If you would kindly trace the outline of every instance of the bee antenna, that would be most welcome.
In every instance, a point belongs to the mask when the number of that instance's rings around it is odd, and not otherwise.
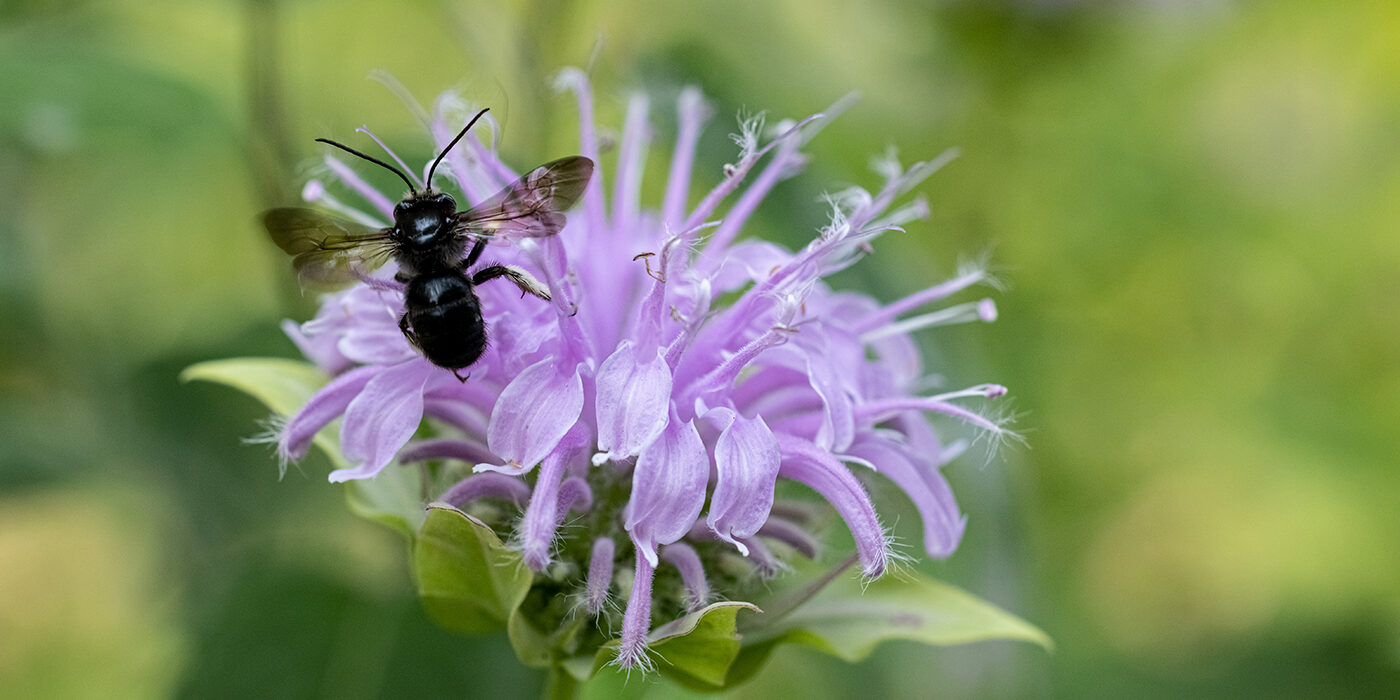
[[[471,128],[490,108],[484,108],[479,111],[457,135],[443,150],[434,162],[428,173],[425,187],[431,190],[431,183],[434,172],[437,166],[450,151],[466,134]]]
[[[383,167],[393,172],[401,178],[408,185],[410,192],[416,195],[417,193],[412,183],[409,179],[402,171],[383,161],[367,155],[347,146],[332,140],[323,138],[317,138],[316,141],[328,144],[341,149],[354,155]]]

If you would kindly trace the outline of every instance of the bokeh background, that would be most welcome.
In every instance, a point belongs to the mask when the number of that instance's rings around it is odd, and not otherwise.
[[[0,6],[0,697],[530,697],[543,679],[516,664],[503,638],[459,638],[432,628],[414,601],[401,539],[349,514],[316,457],[281,481],[266,447],[242,445],[264,413],[252,400],[220,387],[177,383],[181,368],[212,357],[295,354],[276,322],[310,314],[282,258],[254,224],[256,211],[292,200],[323,135],[350,141],[362,123],[419,159],[430,149],[411,115],[369,74],[383,69],[425,101],[449,87],[490,106],[505,125],[504,154],[519,166],[575,151],[572,101],[549,91],[549,75],[566,64],[591,68],[602,124],[617,128],[629,92],[651,90],[657,135],[648,170],[655,199],[674,127],[670,106],[680,84],[700,84],[717,110],[701,148],[697,188],[710,187],[734,152],[726,137],[740,108],[800,118],[857,89],[864,98],[811,145],[812,166],[762,207],[751,231],[799,245],[822,223],[821,190],[877,181],[866,160],[895,144],[908,161],[960,146],[962,157],[921,187],[934,216],[882,241],[873,257],[838,280],[889,300],[953,272],[959,259],[988,254],[1007,283],[999,322],[925,333],[932,364],[955,386],[995,380],[1011,387],[1029,446],[955,462],[948,472],[971,522],[961,550],[948,561],[921,566],[1042,625],[1059,643],[1055,653],[1003,642],[940,650],[895,642],[858,666],[788,649],[736,697],[1372,697],[1400,693],[1400,38],[1400,3],[958,0],[645,3],[266,0],[13,0]],[[891,489],[885,518],[917,543],[917,520]]]

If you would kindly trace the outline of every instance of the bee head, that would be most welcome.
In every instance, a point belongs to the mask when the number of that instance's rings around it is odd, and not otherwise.
[[[454,199],[446,193],[437,191],[427,191],[411,195],[397,204],[394,209],[394,233],[396,238],[403,243],[415,247],[427,247],[436,243],[444,236],[448,235],[446,224],[456,212],[456,204]]]

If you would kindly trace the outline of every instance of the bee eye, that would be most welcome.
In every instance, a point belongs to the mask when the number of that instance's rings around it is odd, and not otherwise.
[[[443,193],[439,193],[435,198],[437,204],[443,208],[455,211],[456,207],[454,198],[445,192]]]

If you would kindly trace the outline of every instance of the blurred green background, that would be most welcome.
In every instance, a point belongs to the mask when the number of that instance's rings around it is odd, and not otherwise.
[[[276,322],[309,315],[284,261],[253,223],[260,208],[291,201],[324,136],[353,141],[361,123],[418,159],[429,143],[397,99],[366,75],[382,68],[424,100],[456,87],[504,120],[506,160],[524,166],[576,150],[572,101],[548,90],[548,76],[564,65],[590,65],[603,126],[617,129],[630,90],[654,93],[649,192],[656,202],[675,125],[671,102],[680,84],[699,83],[717,109],[701,147],[697,189],[712,186],[734,149],[725,138],[741,108],[802,117],[857,89],[864,98],[811,145],[812,166],[762,207],[750,231],[798,245],[823,222],[817,194],[849,183],[876,184],[866,159],[896,144],[907,162],[959,145],[964,155],[919,189],[932,201],[932,220],[883,239],[872,258],[837,280],[889,300],[952,273],[959,257],[988,253],[1009,286],[998,323],[926,333],[931,366],[956,386],[995,380],[1010,385],[1030,447],[956,461],[948,471],[971,522],[961,550],[947,562],[920,565],[1043,626],[1059,643],[1054,654],[1008,643],[939,650],[894,643],[853,667],[788,649],[736,697],[1298,697],[1391,695],[1400,689],[1400,45],[1400,3],[1376,2],[1075,2],[1068,0],[714,3],[433,2],[19,0],[0,5],[0,697],[264,697],[533,696],[542,679],[517,665],[503,639],[455,637],[431,627],[416,606],[398,536],[349,515],[318,458],[281,480],[266,448],[239,444],[264,413],[251,399],[212,385],[179,385],[176,374],[194,361],[240,355],[295,355]],[[890,489],[884,515],[917,551],[917,519]]]

